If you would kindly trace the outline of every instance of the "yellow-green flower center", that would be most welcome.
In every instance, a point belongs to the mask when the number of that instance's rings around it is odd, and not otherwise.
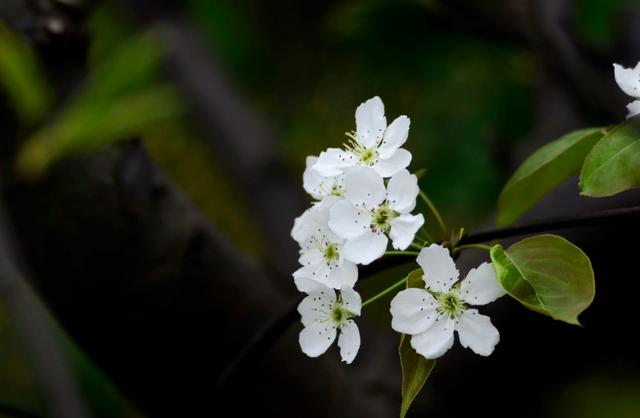
[[[458,291],[454,289],[452,291],[438,295],[437,299],[438,303],[438,307],[437,309],[440,313],[445,314],[453,318],[463,311],[467,308],[460,298]]]
[[[351,139],[346,143],[344,145],[345,149],[349,151],[357,157],[360,164],[366,166],[373,166],[378,159],[379,153],[378,155],[377,146],[370,148],[363,146],[358,137],[357,133],[353,132],[349,132],[345,134]]]
[[[398,213],[389,208],[385,203],[374,210],[372,214],[372,222],[371,227],[374,232],[380,231],[386,233],[389,231],[390,227],[389,221],[399,215]]]
[[[364,165],[373,165],[377,157],[377,152],[371,149],[364,149],[360,155],[359,154],[360,162]]]
[[[343,326],[346,321],[354,317],[352,313],[343,307],[341,297],[334,305],[331,311],[330,315],[331,321],[335,323],[339,327]]]
[[[324,250],[324,256],[328,263],[330,264],[338,259],[339,255],[339,253],[335,245],[331,243],[327,245],[327,246]]]

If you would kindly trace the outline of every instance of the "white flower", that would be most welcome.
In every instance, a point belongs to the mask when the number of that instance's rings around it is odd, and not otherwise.
[[[306,160],[306,168],[303,174],[303,187],[305,191],[315,199],[320,200],[328,196],[342,197],[344,191],[343,188],[343,176],[341,173],[335,176],[324,176],[312,167],[317,163],[318,157],[310,156]]]
[[[324,353],[334,341],[339,330],[338,344],[342,360],[348,364],[352,362],[360,348],[360,336],[358,328],[352,318],[360,315],[361,305],[361,299],[358,293],[349,287],[344,287],[337,297],[334,290],[315,282],[307,280],[300,280],[300,285],[308,295],[303,299],[298,308],[304,328],[299,335],[299,343],[303,352],[310,357],[316,357]]]
[[[367,264],[382,256],[387,248],[388,240],[386,233],[390,237],[394,248],[404,250],[411,244],[417,231],[425,222],[422,214],[410,215],[416,204],[416,198],[419,192],[416,176],[409,174],[408,170],[403,170],[391,177],[386,188],[382,177],[374,169],[363,167],[356,167],[347,172],[344,179],[345,199],[339,201],[330,208],[329,226],[337,235],[345,239],[344,252],[346,259],[356,263]]]
[[[335,289],[339,289],[345,286],[353,287],[358,277],[358,270],[354,263],[344,259],[343,248],[345,240],[339,237],[328,228],[329,210],[337,199],[327,198],[309,209],[295,221],[292,236],[301,246],[299,262],[303,266],[293,274],[297,285],[299,277],[314,280]]]
[[[337,148],[330,148],[321,153],[313,168],[323,176],[335,176],[340,174],[345,168],[358,165],[371,167],[383,177],[389,177],[408,167],[412,157],[410,152],[399,147],[407,141],[410,124],[409,118],[404,115],[398,117],[387,127],[384,106],[380,98],[376,96],[359,105],[355,112],[356,124],[356,131],[346,134],[351,138],[345,146],[345,150]]]
[[[614,74],[616,82],[622,91],[629,96],[633,97],[635,100],[627,105],[628,114],[626,118],[630,118],[640,113],[640,62],[638,62],[635,68],[625,68],[618,64],[613,64],[614,68]]]
[[[491,354],[499,340],[499,333],[487,316],[480,315],[476,309],[472,309],[467,305],[484,305],[493,301],[505,294],[497,281],[495,271],[491,263],[483,263],[477,268],[470,271],[465,280],[458,284],[459,273],[448,250],[438,245],[434,244],[421,251],[417,259],[424,272],[423,278],[427,289],[411,288],[399,292],[391,301],[392,327],[396,331],[410,335],[412,347],[425,358],[432,359],[442,356],[454,344],[454,331],[458,332],[460,343],[480,355],[487,356]]]

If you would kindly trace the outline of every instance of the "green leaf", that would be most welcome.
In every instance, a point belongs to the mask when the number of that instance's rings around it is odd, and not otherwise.
[[[589,258],[582,250],[565,239],[555,235],[541,235],[522,240],[505,250],[500,244],[492,247],[490,254],[501,285],[506,292],[526,307],[570,324],[579,325],[578,316],[592,303],[595,293],[594,275]]]
[[[13,33],[0,22],[0,84],[6,92],[14,107],[21,121],[28,124],[32,124],[41,120],[50,108],[53,101],[52,89],[41,72],[40,68],[33,51],[29,48]]]
[[[595,145],[584,161],[580,177],[580,190],[581,194],[592,197],[603,197],[613,195],[629,189],[640,187],[640,118],[634,118],[613,128]]]
[[[421,390],[434,367],[437,362],[434,360],[429,360],[417,354],[410,344],[410,336],[402,334],[400,342],[399,352],[403,376],[402,387],[402,401],[400,413],[400,417],[404,418],[409,408]],[[422,269],[417,269],[410,273],[407,278],[407,287],[415,287],[424,288],[425,286],[422,280]]]
[[[603,134],[601,128],[590,128],[572,132],[544,146],[531,155],[518,169],[509,180],[499,196],[497,223],[501,225],[506,225],[514,222],[539,200],[565,180],[578,173],[586,156]]]

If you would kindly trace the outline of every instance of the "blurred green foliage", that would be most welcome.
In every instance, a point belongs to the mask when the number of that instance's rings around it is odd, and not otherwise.
[[[0,85],[6,93],[13,105],[17,115],[23,123],[30,125],[40,120],[51,107],[53,96],[51,90],[39,68],[36,57],[24,43],[0,21]]]
[[[31,136],[25,143],[18,157],[17,165],[23,174],[33,177],[39,176],[56,160],[79,153],[93,151],[111,143],[132,138],[141,133],[146,127],[178,118],[182,111],[181,100],[172,87],[156,81],[156,74],[163,55],[161,47],[153,33],[147,32],[126,39],[99,64],[95,68],[83,87],[59,113],[54,120]]]
[[[359,1],[336,3],[326,7],[276,6],[266,8],[255,2],[213,2],[205,0],[191,0],[198,19],[210,35],[216,49],[253,100],[254,106],[274,124],[278,133],[280,151],[298,175],[303,171],[305,155],[316,155],[326,147],[340,145],[346,138],[343,133],[354,129],[354,112],[357,105],[369,97],[379,94],[385,103],[389,120],[406,113],[413,121],[407,147],[414,155],[412,169],[429,168],[421,184],[454,224],[480,222],[491,210],[504,179],[504,171],[496,157],[502,144],[517,141],[529,129],[531,121],[531,60],[527,51],[509,44],[486,41],[463,31],[454,31],[438,16],[440,12],[417,2]],[[242,33],[237,44],[235,33]]]
[[[614,363],[609,365],[606,369],[590,375],[581,376],[570,384],[558,390],[555,398],[550,401],[545,416],[552,418],[600,418],[604,417],[627,418],[636,418],[640,416],[640,383],[633,376],[629,376],[627,371],[621,369],[620,365]]]
[[[633,6],[638,6],[640,1],[636,0],[575,0],[575,25],[578,32],[585,41],[595,46],[603,48],[610,45],[615,34],[617,21],[623,14],[624,10]]]

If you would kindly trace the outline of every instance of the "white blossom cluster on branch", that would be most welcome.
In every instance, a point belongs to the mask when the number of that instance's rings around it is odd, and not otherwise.
[[[409,137],[410,119],[401,115],[388,125],[380,97],[373,97],[358,106],[355,113],[356,130],[347,134],[348,139],[343,148],[330,148],[315,156],[307,157],[302,186],[313,200],[311,207],[296,219],[291,234],[300,246],[300,268],[292,274],[298,290],[307,294],[298,308],[304,327],[298,338],[302,351],[310,357],[319,356],[327,350],[337,337],[342,361],[351,364],[360,347],[360,334],[354,318],[361,315],[362,299],[354,289],[358,280],[358,265],[366,265],[384,256],[390,244],[394,250],[404,251],[412,245],[422,250],[417,260],[424,272],[425,289],[406,289],[397,294],[391,305],[392,329],[412,336],[411,345],[425,358],[434,358],[443,354],[452,346],[454,330],[458,331],[462,345],[482,355],[489,355],[499,340],[498,332],[487,318],[467,306],[485,304],[502,295],[492,266],[486,263],[471,271],[462,284],[458,283],[458,272],[446,248],[433,244],[426,248],[415,242],[416,235],[426,222],[423,214],[413,214],[420,191],[417,177],[407,170],[412,158],[411,153],[402,147]]]

